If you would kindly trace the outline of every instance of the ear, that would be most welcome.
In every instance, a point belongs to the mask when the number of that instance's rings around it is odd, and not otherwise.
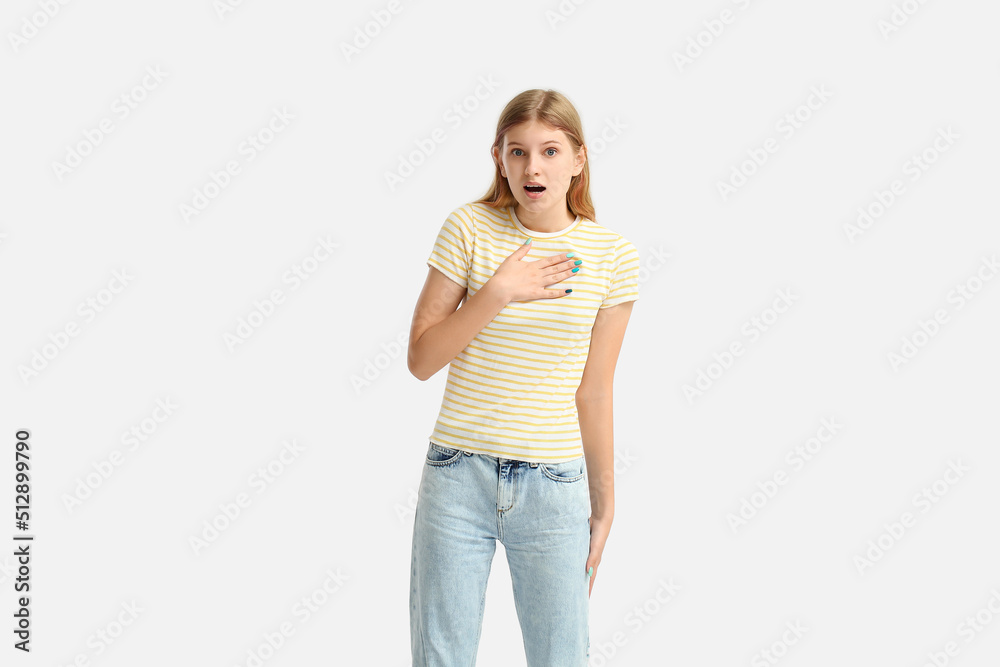
[[[503,164],[499,156],[499,147],[494,147],[491,151],[495,162],[497,165],[503,177],[506,178],[506,176]]]
[[[574,164],[573,176],[577,176],[581,173],[586,162],[586,145],[582,145],[576,156]]]

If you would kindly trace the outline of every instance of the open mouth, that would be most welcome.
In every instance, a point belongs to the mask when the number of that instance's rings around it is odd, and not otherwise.
[[[527,185],[523,188],[528,192],[534,194],[541,194],[546,189],[545,186],[535,185]]]

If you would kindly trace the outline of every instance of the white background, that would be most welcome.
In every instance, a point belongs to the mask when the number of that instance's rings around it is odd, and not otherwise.
[[[585,124],[598,220],[637,246],[645,271],[616,374],[617,515],[591,597],[591,665],[766,665],[765,649],[782,665],[925,665],[993,666],[1000,652],[998,370],[997,187],[1000,5],[989,2],[622,2],[419,2],[342,4],[248,0],[226,12],[209,0],[165,3],[15,1],[3,9],[0,240],[2,508],[1,609],[9,629],[14,611],[14,433],[31,430],[31,655],[16,652],[6,631],[3,664],[244,665],[260,654],[269,665],[409,665],[408,575],[415,494],[447,372],[421,384],[406,370],[406,336],[435,236],[448,212],[486,192],[492,173],[489,151],[499,113],[510,98],[528,88],[555,88],[574,102]],[[525,665],[503,547],[493,563],[478,665]],[[799,470],[785,456],[817,435],[824,418],[840,426]],[[241,169],[192,216],[181,214],[232,159]],[[251,479],[292,441],[301,449],[265,487]],[[285,623],[295,631],[274,652],[260,648]],[[284,297],[266,317],[251,316],[274,289]],[[395,187],[386,182],[403,160],[420,163]],[[779,289],[795,295],[791,306],[771,320]],[[251,501],[229,522],[221,512],[242,494]],[[754,341],[742,327],[755,316],[770,322]],[[258,324],[236,345],[226,343],[248,317]],[[733,529],[743,499],[757,504],[755,514]],[[313,269],[298,285],[282,278],[294,265]],[[685,395],[701,371],[712,376],[698,396]],[[276,110],[292,116],[279,132],[267,134]],[[321,600],[307,618],[295,611],[301,598]],[[266,142],[250,161],[246,140],[259,134]],[[338,247],[310,265],[321,238]],[[753,496],[781,471],[786,483]],[[744,353],[727,361],[724,352],[738,340]],[[861,228],[858,208],[880,212]],[[438,127],[446,138],[420,153]],[[91,141],[104,118],[114,131]],[[755,165],[768,138],[777,149]],[[122,94],[135,107],[119,115]]]

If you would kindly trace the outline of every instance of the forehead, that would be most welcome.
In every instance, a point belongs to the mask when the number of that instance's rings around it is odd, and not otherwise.
[[[566,142],[566,135],[562,130],[556,129],[536,121],[528,123],[522,123],[511,128],[505,136],[505,141],[508,145],[513,144],[519,144],[523,145],[530,144],[561,143]]]

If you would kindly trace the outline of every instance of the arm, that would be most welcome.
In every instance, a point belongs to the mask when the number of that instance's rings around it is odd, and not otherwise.
[[[614,516],[613,383],[614,373],[627,324],[634,301],[629,301],[598,311],[592,332],[590,348],[582,380],[575,396],[586,462],[591,501],[590,549],[585,569],[594,568],[589,584],[591,593]]]
[[[420,380],[427,380],[455,358],[472,340],[476,335],[492,321],[508,302],[503,292],[492,280],[488,280],[462,307],[458,307],[466,295],[466,289],[435,268],[429,267],[426,280],[414,311],[409,337],[407,362],[409,371]]]
[[[613,381],[615,368],[634,301],[629,301],[612,307],[599,310],[593,327],[590,348],[582,380],[576,394],[576,402],[588,471],[593,519],[612,520],[614,512],[613,388]]]

